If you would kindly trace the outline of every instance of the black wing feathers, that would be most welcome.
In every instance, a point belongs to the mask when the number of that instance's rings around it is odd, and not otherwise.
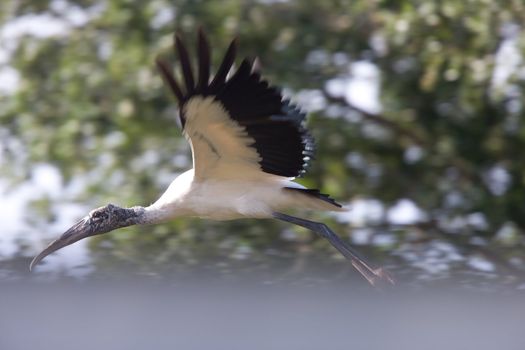
[[[237,48],[237,41],[235,38],[230,44],[227,50],[220,66],[214,78],[209,87],[211,91],[215,91],[218,86],[224,85],[227,76],[234,62],[236,54]]]
[[[186,122],[182,112],[184,103],[195,95],[214,96],[217,101],[221,102],[231,118],[245,128],[246,132],[254,141],[251,146],[255,148],[261,159],[259,163],[263,171],[272,174],[288,177],[300,176],[305,171],[309,159],[313,156],[314,146],[313,139],[304,126],[305,114],[287,100],[283,100],[281,93],[261,78],[258,72],[258,64],[251,62],[247,59],[243,60],[236,72],[227,80],[227,76],[234,62],[238,43],[234,39],[229,46],[222,62],[210,84],[210,51],[207,39],[204,33],[201,29],[198,36],[198,80],[196,86],[187,49],[178,35],[175,36],[175,46],[179,56],[182,73],[186,87],[184,93],[177,83],[170,68],[170,64],[158,59],[157,64],[164,78],[179,101],[182,126]]]
[[[196,89],[201,91],[207,88],[209,82],[210,70],[210,63],[211,57],[209,45],[206,37],[201,28],[199,31],[198,49],[199,69],[198,81]]]
[[[192,69],[188,53],[185,46],[179,36],[180,35],[175,35],[175,45],[179,54],[183,75],[185,80],[186,88],[186,95],[192,95],[194,91],[194,81]]]
[[[184,101],[184,96],[173,75],[171,71],[170,65],[163,61],[159,58],[157,58],[156,61],[157,66],[159,69],[164,80],[167,83],[178,100],[181,106]]]

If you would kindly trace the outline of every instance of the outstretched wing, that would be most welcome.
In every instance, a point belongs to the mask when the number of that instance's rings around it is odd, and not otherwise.
[[[205,34],[200,29],[198,37],[198,75],[195,81],[188,52],[180,37],[176,35],[174,45],[178,53],[184,84],[184,89],[175,79],[172,66],[168,61],[158,58],[156,63],[165,81],[179,101],[181,123],[185,135],[191,144],[196,178],[236,178],[253,177],[262,172],[290,178],[300,176],[305,170],[314,150],[313,139],[303,125],[305,114],[283,97],[280,92],[261,78],[255,64],[246,59],[242,61],[238,69],[229,78],[228,76],[235,59],[237,42],[233,40],[227,50],[223,60],[213,79],[210,79],[210,48]]]

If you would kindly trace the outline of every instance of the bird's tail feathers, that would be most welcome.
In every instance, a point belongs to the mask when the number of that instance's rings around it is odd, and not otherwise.
[[[318,189],[298,188],[294,187],[284,187],[284,191],[292,191],[299,196],[301,196],[307,201],[305,204],[308,209],[320,210],[341,211],[346,211],[347,209],[333,199],[329,195],[321,193]]]

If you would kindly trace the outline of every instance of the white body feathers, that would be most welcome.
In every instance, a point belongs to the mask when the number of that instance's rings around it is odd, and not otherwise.
[[[154,203],[146,208],[149,221],[164,221],[183,216],[191,216],[217,220],[228,220],[246,217],[259,218],[271,217],[272,213],[276,211],[281,211],[293,208],[300,209],[325,210],[344,210],[315,197],[309,196],[298,191],[285,190],[284,187],[303,188],[304,187],[288,179],[267,174],[267,179],[241,180],[226,180],[218,179],[196,180],[193,169],[182,174],[174,180],[164,194]]]

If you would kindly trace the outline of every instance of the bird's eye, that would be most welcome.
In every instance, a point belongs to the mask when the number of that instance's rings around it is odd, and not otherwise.
[[[101,219],[105,217],[106,216],[104,212],[100,211],[97,211],[93,212],[91,216],[93,220],[94,219]]]

